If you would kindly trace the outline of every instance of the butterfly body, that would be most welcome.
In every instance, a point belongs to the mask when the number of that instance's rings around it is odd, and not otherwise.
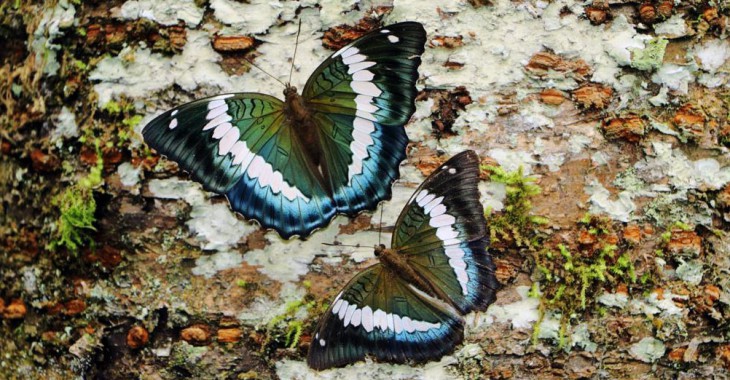
[[[285,98],[285,103],[283,111],[286,118],[307,154],[308,160],[316,169],[311,171],[328,195],[332,195],[332,189],[329,183],[325,180],[327,171],[326,166],[323,166],[323,153],[320,143],[320,137],[318,134],[317,124],[313,117],[313,113],[303,97],[297,91],[296,87],[287,84],[284,94]]]
[[[400,362],[420,362],[441,357],[463,340],[463,315],[473,311],[485,310],[495,299],[497,284],[491,257],[486,249],[488,243],[485,220],[477,186],[479,179],[479,158],[472,150],[455,155],[428,177],[409,200],[396,223],[390,248],[381,245],[374,250],[379,262],[357,274],[335,298],[332,304],[317,326],[307,360],[309,366],[317,370],[349,364],[370,355],[380,361]]]
[[[380,264],[384,267],[384,271],[391,276],[397,276],[405,282],[414,286],[431,297],[435,297],[439,299],[448,301],[449,299],[439,288],[430,283],[428,279],[420,275],[414,267],[408,261],[408,257],[394,250],[385,248],[382,244],[376,248],[374,254],[379,260]]]
[[[347,45],[324,61],[309,78],[300,95],[294,86],[286,86],[283,101],[269,95],[254,93],[232,93],[201,99],[179,106],[160,115],[143,128],[142,134],[148,145],[176,162],[206,189],[226,196],[234,210],[268,228],[274,228],[284,239],[296,236],[304,238],[316,229],[325,226],[338,213],[353,216],[362,211],[372,209],[381,201],[390,197],[392,184],[399,176],[398,166],[404,158],[408,140],[403,127],[415,110],[416,84],[426,36],[421,23],[404,22],[376,30]]]

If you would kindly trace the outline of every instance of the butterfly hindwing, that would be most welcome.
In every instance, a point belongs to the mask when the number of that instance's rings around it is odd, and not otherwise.
[[[317,369],[342,366],[370,356],[380,361],[399,362],[413,361],[418,362],[440,357],[462,341],[463,333],[462,319],[450,307],[407,284],[394,273],[379,263],[364,270],[349,282],[321,319],[312,340],[307,360],[310,367]]]
[[[333,193],[334,200],[339,212],[352,215],[365,209],[372,209],[379,201],[390,197],[392,182],[398,178],[398,166],[405,157],[405,151],[408,140],[403,127],[415,110],[416,84],[426,37],[422,24],[413,22],[405,22],[387,26],[367,34],[336,52],[318,67],[305,85],[303,96],[314,112],[317,119],[322,120],[319,135]]]
[[[324,160],[330,168],[330,176],[334,200],[340,212],[353,215],[361,211],[375,208],[380,201],[390,197],[391,185],[399,176],[399,165],[406,155],[405,148],[408,142],[404,127],[396,128],[385,126],[365,120],[355,121],[356,116],[340,114],[325,114],[317,113],[316,117],[320,126]],[[371,158],[352,161],[352,155]],[[344,185],[336,180],[350,178]],[[368,128],[368,134],[354,128]],[[352,134],[361,140],[355,141],[348,133]],[[348,166],[341,163],[351,161]]]
[[[416,191],[405,207],[396,224],[392,239],[392,248],[407,256],[408,261],[418,273],[446,294],[461,313],[465,314],[473,310],[483,310],[494,301],[497,285],[491,256],[485,251],[488,241],[485,220],[477,186],[479,178],[479,158],[473,151],[466,151],[453,157],[436,170]]]
[[[227,196],[233,209],[252,219],[258,220],[264,227],[274,228],[285,238],[295,235],[306,236],[315,228],[330,220],[336,211],[332,201],[317,178],[316,170],[305,155],[303,145],[297,139],[283,112],[283,103],[274,97],[261,94],[239,93],[216,96],[195,101],[170,110],[157,117],[143,129],[143,136],[149,146],[177,162],[181,168],[187,171],[207,189]]]

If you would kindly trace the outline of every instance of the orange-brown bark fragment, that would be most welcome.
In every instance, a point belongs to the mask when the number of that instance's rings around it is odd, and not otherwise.
[[[217,338],[218,342],[225,343],[234,343],[240,341],[242,337],[243,333],[240,328],[220,328],[217,333]]]
[[[2,316],[6,319],[23,319],[27,312],[27,309],[25,304],[22,299],[13,299],[10,304],[6,306]]]
[[[603,86],[599,84],[590,83],[585,85],[584,85],[573,91],[573,98],[580,107],[587,108],[594,108],[600,110],[606,108],[610,102],[613,94],[613,90],[611,87]]]
[[[540,94],[540,99],[543,103],[553,105],[558,105],[562,104],[565,100],[564,94],[560,91],[556,89],[544,89]]]
[[[199,346],[204,345],[208,343],[210,338],[210,330],[208,326],[203,324],[197,324],[189,326],[181,331],[180,338],[193,345]]]
[[[213,40],[213,49],[219,52],[237,52],[244,51],[251,48],[254,44],[256,40],[252,37],[246,36],[218,36],[216,35]]]
[[[141,348],[147,344],[149,340],[149,334],[147,330],[142,326],[137,325],[132,327],[128,332],[126,339],[126,343],[130,348],[135,349]]]
[[[672,229],[670,240],[667,245],[667,250],[673,254],[688,254],[694,256],[698,256],[701,252],[701,247],[702,241],[700,236],[693,231],[686,231],[679,229]]]
[[[603,126],[604,132],[607,138],[612,139],[623,139],[630,142],[638,142],[643,137],[646,132],[646,128],[645,124],[641,118],[635,115],[631,115],[623,118],[616,118],[606,121]]]

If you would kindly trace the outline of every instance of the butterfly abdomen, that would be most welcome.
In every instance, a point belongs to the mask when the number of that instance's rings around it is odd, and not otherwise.
[[[448,301],[449,299],[426,279],[419,275],[413,267],[407,262],[407,257],[395,250],[389,249],[376,249],[376,254],[385,268],[420,290],[433,297]]]

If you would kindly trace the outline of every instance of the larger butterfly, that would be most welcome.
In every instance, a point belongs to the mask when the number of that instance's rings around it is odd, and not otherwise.
[[[422,25],[414,22],[403,22],[375,30],[339,50],[322,63],[308,80],[301,95],[289,84],[284,91],[285,101],[261,93],[233,93],[197,100],[165,112],[144,127],[143,136],[149,146],[177,162],[208,190],[226,195],[233,209],[267,228],[273,228],[286,239],[296,235],[306,238],[314,229],[324,226],[338,213],[352,216],[363,210],[373,209],[382,200],[390,198],[392,182],[399,177],[398,166],[404,158],[408,140],[403,126],[415,110],[416,83],[426,36]]]
[[[484,310],[494,301],[497,284],[491,257],[485,249],[487,244],[486,223],[477,187],[479,158],[472,150],[454,156],[427,178],[415,192],[398,218],[392,238],[391,249],[387,249],[382,245],[374,250],[380,261],[356,275],[339,294],[319,322],[312,340],[307,360],[310,367],[318,370],[345,365],[360,360],[369,355],[380,361],[399,362],[419,362],[438,358],[452,350],[463,338],[463,322],[460,315],[476,310]]]

